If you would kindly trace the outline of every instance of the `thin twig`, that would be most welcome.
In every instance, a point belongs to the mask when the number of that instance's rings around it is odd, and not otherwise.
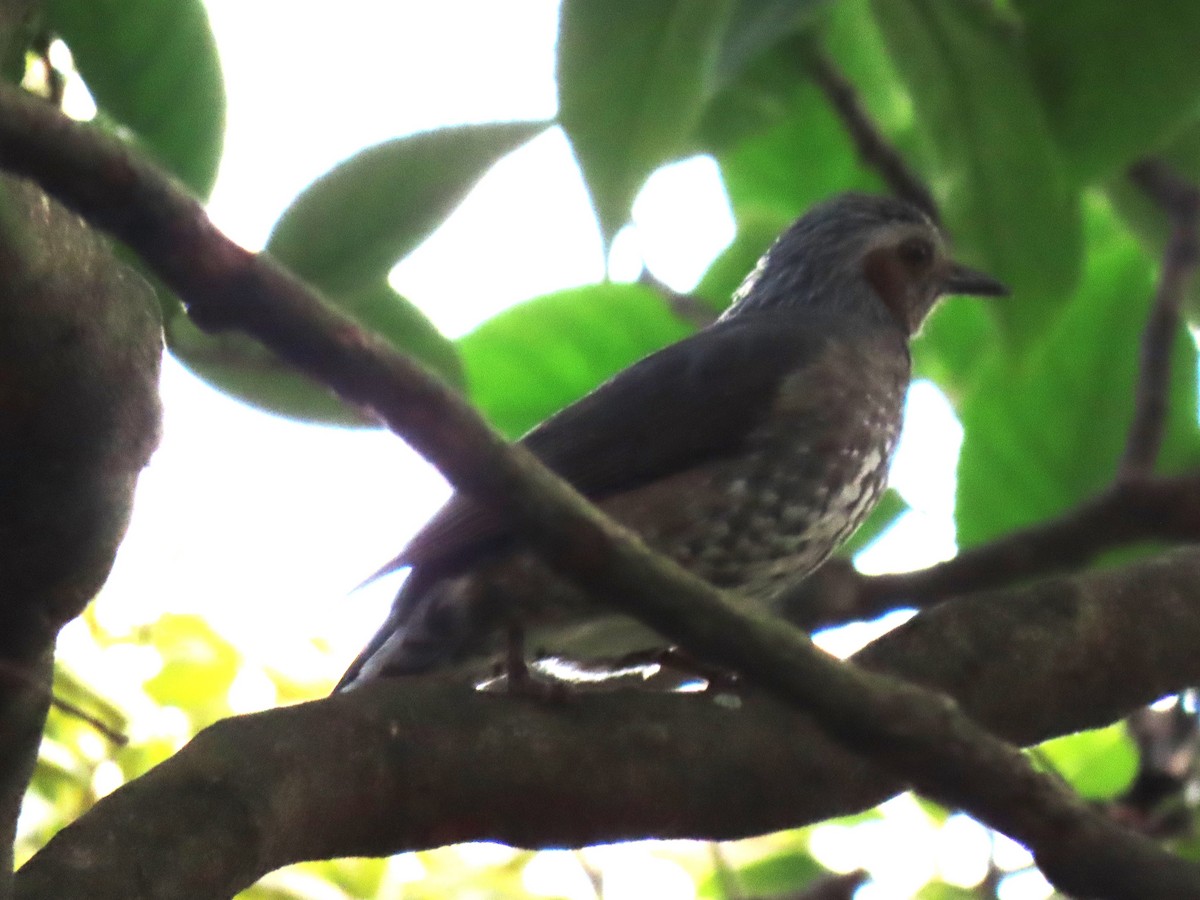
[[[1183,300],[1200,258],[1198,223],[1200,219],[1200,192],[1195,185],[1180,177],[1160,160],[1146,159],[1131,167],[1129,177],[1164,210],[1171,223],[1171,231],[1164,253],[1161,272],[1152,309],[1143,333],[1134,414],[1123,455],[1118,468],[1117,479],[1124,479],[1152,472],[1163,441],[1169,408],[1171,360],[1174,339],[1179,332]]]
[[[6,660],[0,660],[0,675],[8,679],[25,685],[49,697],[51,705],[65,714],[84,722],[117,746],[124,746],[128,744],[128,737],[81,707],[54,694],[52,689],[23,668]]]
[[[710,841],[708,845],[714,880],[720,893],[721,900],[745,900],[744,894],[736,874],[733,870],[725,856],[720,843],[715,841]]]
[[[98,718],[88,713],[80,707],[55,695],[51,695],[51,704],[65,714],[77,718],[90,726],[115,745],[120,746],[126,746],[130,739],[124,734],[108,725]]]
[[[813,51],[805,60],[806,68],[817,85],[823,92],[847,129],[863,162],[877,171],[895,194],[919,207],[936,223],[940,222],[939,210],[930,190],[923,180],[907,163],[897,148],[886,139],[861,102],[854,86],[828,57],[819,51]]]
[[[899,606],[922,609],[952,597],[1013,584],[1083,566],[1109,550],[1149,541],[1194,542],[1200,539],[1200,472],[1170,477],[1131,478],[1113,485],[1055,518],[1010,533],[960,553],[952,559],[916,571],[868,576],[857,572],[847,560],[832,560],[812,575],[785,600],[787,618],[807,630],[878,616]]]
[[[716,320],[718,313],[708,301],[696,296],[678,292],[659,279],[645,267],[638,277],[638,283],[651,288],[661,296],[678,318],[697,328],[703,328]]]

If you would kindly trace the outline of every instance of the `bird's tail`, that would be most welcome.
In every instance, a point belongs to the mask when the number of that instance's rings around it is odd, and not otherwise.
[[[385,622],[350,666],[334,688],[336,693],[378,678],[416,674],[438,668],[464,658],[486,631],[477,620],[478,606],[466,599],[468,576],[436,580],[430,583],[414,572],[403,585]]]
[[[410,565],[403,554],[401,554],[391,560],[352,588],[350,592],[353,593],[364,588],[385,576],[398,571]]]

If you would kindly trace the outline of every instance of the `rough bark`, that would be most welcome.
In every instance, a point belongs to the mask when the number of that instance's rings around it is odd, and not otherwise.
[[[448,676],[387,682],[322,701],[226,720],[203,732],[175,758],[115,792],[50,842],[17,876],[21,900],[99,896],[199,899],[229,897],[270,870],[294,861],[352,855],[379,855],[470,840],[497,840],[528,847],[569,846],[641,837],[735,838],[790,827],[869,807],[906,785],[830,739],[811,717],[757,690],[718,696],[624,691],[573,696],[559,705],[477,692]],[[1186,550],[1117,569],[964,598],[931,609],[858,653],[855,662],[948,692],[977,722],[1022,745],[1114,720],[1131,710],[1200,679],[1200,550]]]

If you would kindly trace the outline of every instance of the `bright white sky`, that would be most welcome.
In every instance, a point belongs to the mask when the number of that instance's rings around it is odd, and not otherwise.
[[[164,611],[204,614],[250,661],[230,700],[243,711],[273,705],[277,697],[261,666],[277,668],[323,693],[381,620],[397,582],[382,583],[350,596],[350,589],[397,551],[448,494],[439,475],[387,432],[318,428],[263,414],[211,389],[167,358],[162,382],[165,416],[163,443],[140,482],[132,526],[96,610],[105,628],[118,633],[153,621]],[[207,0],[229,90],[226,155],[209,211],[219,226],[250,249],[261,247],[275,218],[302,187],[340,160],[371,143],[442,125],[505,119],[549,119],[555,114],[554,49],[558,0],[399,2],[359,0]],[[603,277],[601,243],[566,139],[552,131],[502,161],[436,235],[393,272],[393,283],[452,337],[519,300]],[[638,253],[672,286],[687,291],[733,234],[727,204],[712,160],[694,160],[656,175],[635,206],[636,230],[623,234],[611,270],[636,273]],[[910,438],[903,441],[892,480],[920,512],[859,560],[870,570],[915,568],[952,554],[953,475],[960,431],[944,400],[933,387],[917,385],[910,408]],[[117,666],[113,651],[98,656],[79,621],[64,630],[59,651],[80,674],[115,697],[126,696],[160,661],[131,647]],[[880,859],[908,857],[907,873],[884,878],[864,889],[862,899],[899,896],[882,885],[919,884],[938,866],[927,827],[910,854],[895,854],[894,829],[881,836]],[[829,638],[826,645],[846,653],[878,630],[865,625]],[[867,833],[855,832],[856,866],[869,850]],[[330,653],[313,646],[313,635],[329,643]],[[659,896],[685,896],[663,884]]]

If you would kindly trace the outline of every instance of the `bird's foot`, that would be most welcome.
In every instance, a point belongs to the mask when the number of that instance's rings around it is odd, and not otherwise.
[[[498,663],[493,677],[479,686],[480,690],[505,693],[512,696],[527,697],[550,702],[564,702],[572,693],[572,685],[569,681],[557,678],[541,669],[531,667],[525,657],[524,632],[519,625],[513,624],[506,629],[505,655]]]
[[[740,673],[703,661],[677,645],[630,654],[620,659],[620,665],[630,667],[656,665],[667,671],[668,677],[681,683],[676,689],[682,689],[685,678],[689,683],[703,682],[702,691],[715,694],[737,692],[744,682]]]

